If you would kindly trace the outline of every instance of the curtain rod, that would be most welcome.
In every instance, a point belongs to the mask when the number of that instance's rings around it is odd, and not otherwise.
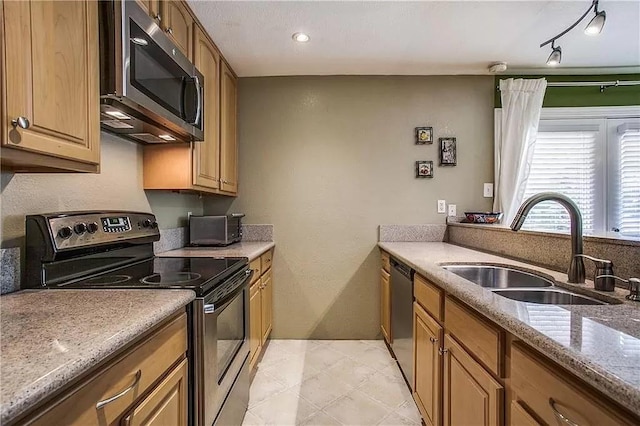
[[[617,80],[615,81],[594,81],[572,82],[571,81],[565,82],[548,82],[547,85],[549,87],[585,87],[600,86],[600,92],[604,92],[605,89],[613,87],[626,86],[633,86],[640,85],[640,81],[630,81],[632,80],[624,81]],[[500,91],[499,86],[496,90]]]

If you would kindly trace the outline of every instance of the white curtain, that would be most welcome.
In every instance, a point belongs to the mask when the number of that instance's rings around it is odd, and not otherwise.
[[[530,168],[544,96],[547,84],[546,79],[541,79],[509,79],[500,81],[500,87],[502,106],[500,116],[500,120],[496,120],[495,137],[495,193],[493,210],[503,212],[503,223],[510,224],[523,200],[523,195]]]

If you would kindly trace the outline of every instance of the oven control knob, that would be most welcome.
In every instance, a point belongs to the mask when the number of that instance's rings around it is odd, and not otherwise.
[[[151,223],[151,227],[154,229],[158,228],[158,225],[156,221],[152,221]]]
[[[149,219],[145,219],[142,223],[142,225],[144,228],[148,228],[151,227],[152,223],[153,222]]]
[[[96,232],[99,228],[97,223],[93,222],[87,224],[87,231],[92,234]]]
[[[83,234],[87,231],[87,227],[85,223],[76,223],[73,229],[75,233],[79,235]]]
[[[68,226],[67,226],[60,228],[58,232],[58,236],[63,239],[67,239],[70,238],[73,232],[72,228]]]

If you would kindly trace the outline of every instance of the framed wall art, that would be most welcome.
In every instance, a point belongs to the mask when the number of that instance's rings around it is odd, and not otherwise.
[[[421,145],[422,144],[433,144],[433,127],[415,127],[415,133],[416,137],[415,144]]]
[[[445,166],[457,166],[457,156],[456,137],[448,137],[446,138],[439,138],[440,148],[440,165]]]
[[[433,178],[433,161],[415,161],[415,178]]]

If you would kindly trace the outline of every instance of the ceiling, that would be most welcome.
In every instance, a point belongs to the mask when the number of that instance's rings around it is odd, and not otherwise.
[[[494,61],[507,61],[510,71],[550,72],[545,63],[551,49],[538,46],[568,27],[587,10],[591,1],[416,1],[221,1],[189,0],[189,4],[239,76],[322,75],[348,74],[359,75],[427,75],[450,74],[488,74],[487,66]],[[607,72],[612,67],[617,72],[637,72],[640,68],[640,0],[616,1],[600,0],[600,9],[607,12],[607,20],[603,33],[596,37],[584,35],[583,30],[592,14],[577,27],[558,41],[563,53],[562,63],[556,72]],[[299,31],[309,34],[312,40],[305,44],[293,42],[291,35]]]

